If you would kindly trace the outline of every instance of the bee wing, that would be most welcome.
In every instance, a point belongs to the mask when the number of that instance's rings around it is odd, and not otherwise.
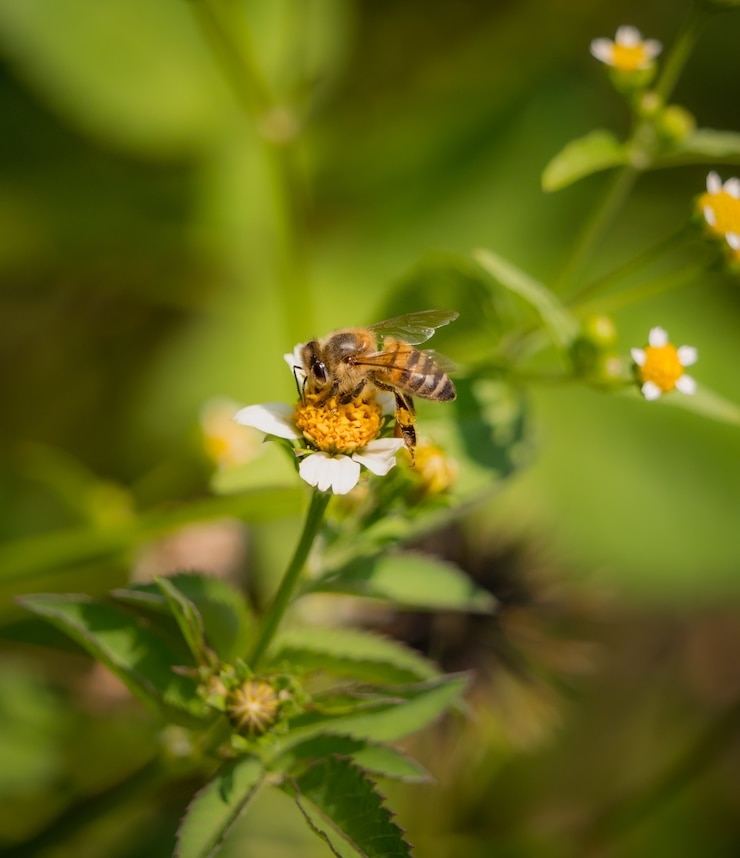
[[[397,352],[383,351],[378,351],[380,352],[363,355],[361,359],[353,360],[356,366],[381,367],[387,369],[399,369],[403,370],[407,368],[407,355],[398,356]],[[446,373],[454,371],[457,367],[452,360],[434,350],[419,350],[434,361],[435,369]]]
[[[368,326],[373,331],[382,339],[389,336],[395,337],[411,345],[415,345],[425,342],[432,337],[436,329],[458,318],[459,312],[448,310],[426,310],[399,316]]]
[[[458,366],[448,357],[432,349],[423,349],[423,353],[429,356],[434,362],[438,369],[446,373],[456,372]]]

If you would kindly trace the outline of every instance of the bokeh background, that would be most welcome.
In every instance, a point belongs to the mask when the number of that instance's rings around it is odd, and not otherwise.
[[[281,106],[260,113],[260,88],[235,92],[192,0],[0,0],[0,424],[1,548],[23,574],[0,574],[0,840],[9,855],[170,855],[175,827],[194,785],[152,793],[114,791],[151,751],[157,725],[84,657],[29,644],[15,594],[37,591],[104,593],[153,562],[226,566],[238,581],[278,564],[298,524],[292,520],[242,533],[197,531],[184,555],[171,546],[125,550],[103,562],[67,562],[64,533],[126,521],[135,511],[205,496],[211,474],[199,423],[204,403],[219,395],[243,404],[290,398],[294,384],[280,357],[297,342],[341,326],[375,322],[397,283],[429,255],[491,247],[546,283],[554,280],[604,182],[599,175],[550,196],[540,190],[542,168],[569,139],[604,125],[626,134],[629,114],[587,46],[627,22],[669,45],[690,5],[672,0],[637,2],[437,0],[225,0],[223,9],[249,24],[255,63]],[[409,744],[439,781],[435,787],[388,788],[419,855],[737,855],[740,850],[740,531],[740,437],[737,429],[687,413],[578,387],[531,390],[533,462],[441,539],[459,562],[502,599],[495,623],[455,616],[385,618],[386,628],[435,654],[449,669],[478,668],[471,723],[449,723]],[[740,402],[740,282],[715,270],[681,291],[623,310],[616,317],[624,352],[657,324],[699,349],[697,380]],[[680,168],[645,175],[591,265],[591,275],[608,270],[681,226],[704,185],[705,168]],[[702,126],[740,131],[740,11],[711,20],[674,94]],[[270,799],[239,828],[224,855],[319,855],[299,819],[288,826],[280,800]],[[63,535],[59,543],[33,540],[53,532]]]

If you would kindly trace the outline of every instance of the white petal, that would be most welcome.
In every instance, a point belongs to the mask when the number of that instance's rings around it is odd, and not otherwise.
[[[290,419],[293,413],[293,406],[286,403],[266,403],[268,404],[253,405],[242,409],[234,416],[234,420],[242,425],[253,427],[267,434],[286,439],[297,439],[301,437]]]
[[[734,250],[740,250],[740,234],[731,232],[727,233],[725,237],[729,246]]]
[[[643,384],[641,389],[644,397],[648,400],[655,400],[659,398],[662,392],[658,386],[651,381],[648,381]]]
[[[696,381],[691,376],[683,375],[676,381],[676,389],[684,394],[691,395],[695,393],[696,389]]]
[[[343,455],[333,457],[323,452],[318,452],[306,456],[301,462],[299,468],[299,474],[308,484],[316,487],[321,491],[327,491],[331,488],[335,494],[346,494],[357,484],[360,474],[360,465],[348,457]]]
[[[698,360],[698,353],[696,348],[691,346],[684,345],[678,348],[677,353],[679,361],[683,367],[691,366]]]
[[[284,354],[283,357],[285,361],[288,365],[291,371],[301,384],[305,378],[305,373],[302,367],[302,361],[301,352],[305,344],[299,343],[294,348],[293,352]]]
[[[405,445],[403,439],[388,438],[384,439],[377,439],[368,443],[362,450],[355,453],[352,457],[355,462],[359,462],[376,475],[383,476],[389,472],[396,463],[395,456],[398,450]]]
[[[668,342],[668,335],[666,331],[660,327],[653,327],[649,333],[649,345],[652,347],[660,347],[665,346]]]
[[[625,25],[619,27],[616,33],[615,41],[619,44],[629,47],[639,44],[642,40],[641,33],[634,26]]]
[[[727,180],[724,184],[724,191],[728,194],[735,199],[740,199],[740,179],[734,177]]]
[[[606,64],[613,64],[613,51],[614,45],[611,40],[603,38],[599,38],[592,41],[590,45],[590,53],[597,59]]]
[[[715,226],[716,222],[716,216],[714,211],[711,206],[705,205],[703,208],[704,217],[709,226],[711,227]]]
[[[706,184],[707,190],[710,194],[717,194],[721,192],[722,188],[722,182],[719,176],[715,171],[711,171],[707,176]]]
[[[643,47],[647,56],[652,60],[660,54],[662,50],[662,44],[659,40],[649,39],[644,42]]]
[[[644,366],[646,359],[646,354],[644,349],[638,348],[631,348],[631,354],[633,361],[639,366]]]
[[[376,400],[380,406],[381,410],[384,415],[390,415],[394,413],[396,403],[394,394],[389,391],[378,390],[376,394]]]

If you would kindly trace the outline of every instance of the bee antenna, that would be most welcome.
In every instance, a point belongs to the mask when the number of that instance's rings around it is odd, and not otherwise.
[[[299,382],[298,376],[297,372],[303,368],[295,365],[293,367],[294,382],[295,381],[297,392],[303,403],[305,403],[305,399],[304,392],[307,379],[304,376],[303,383]]]

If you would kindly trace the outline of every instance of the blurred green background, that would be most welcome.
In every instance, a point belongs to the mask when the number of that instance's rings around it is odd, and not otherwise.
[[[2,539],[9,543],[56,531],[126,521],[133,511],[206,495],[210,473],[198,427],[201,407],[216,395],[244,404],[291,398],[294,384],[280,357],[297,342],[341,326],[374,322],[395,286],[426,254],[491,247],[546,283],[555,278],[605,178],[599,175],[551,196],[541,192],[540,175],[549,159],[572,137],[604,125],[626,134],[629,114],[587,46],[627,22],[669,45],[690,6],[682,2],[420,0],[226,0],[221,5],[237,21],[249,21],[254,58],[279,106],[260,113],[260,137],[221,68],[193,0],[0,0],[0,348]],[[566,855],[596,849],[617,855],[736,856],[740,850],[737,725],[740,690],[740,438],[737,429],[670,408],[565,386],[531,391],[535,460],[456,530],[467,568],[492,585],[504,604],[494,632],[456,618],[400,618],[393,629],[441,654],[448,667],[479,667],[482,677],[473,730],[450,724],[444,735],[414,748],[441,783],[419,794],[393,791],[400,818],[422,855]],[[141,555],[126,551],[114,561],[65,564],[42,557],[37,575],[0,578],[2,649],[0,705],[0,840],[12,855],[167,855],[192,783],[152,797],[132,794],[105,805],[105,792],[145,759],[156,728],[130,700],[100,695],[88,660],[24,644],[23,617],[12,596],[34,590],[103,592],[125,581]],[[699,349],[697,380],[740,402],[740,283],[714,274],[704,282],[618,313],[621,348],[642,345],[654,324]],[[643,178],[593,263],[590,274],[607,271],[679,227],[704,186],[706,169],[661,170]],[[729,12],[710,21],[674,95],[706,127],[740,130],[740,13]],[[701,751],[694,777],[632,827],[602,813],[624,794],[637,794],[714,725],[722,741]],[[310,855],[301,828],[285,830],[281,808],[267,805],[238,831],[231,854]],[[293,521],[252,531],[246,569],[280,556],[295,528]],[[246,99],[260,106],[259,88]]]

